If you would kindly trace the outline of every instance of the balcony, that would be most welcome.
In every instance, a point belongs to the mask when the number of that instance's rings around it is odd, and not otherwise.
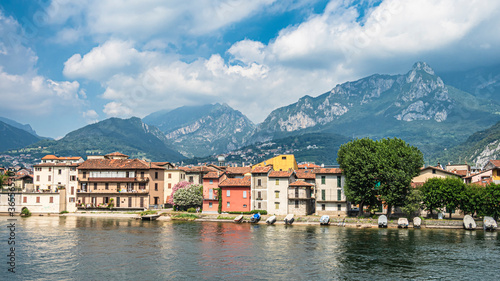
[[[216,196],[211,197],[213,198],[203,198],[204,201],[209,201],[218,200],[218,197]]]

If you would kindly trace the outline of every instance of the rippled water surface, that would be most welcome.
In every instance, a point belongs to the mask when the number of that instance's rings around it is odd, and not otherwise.
[[[42,217],[18,218],[16,232],[16,274],[7,273],[8,238],[7,217],[2,217],[0,235],[0,280],[132,280],[215,279],[251,280],[256,279],[291,280],[396,280],[400,279],[481,280],[500,280],[500,239],[498,233],[489,233],[481,231],[412,229],[364,229],[294,225],[287,227],[283,225],[260,225],[202,222],[145,222],[128,219],[113,219],[74,217]]]

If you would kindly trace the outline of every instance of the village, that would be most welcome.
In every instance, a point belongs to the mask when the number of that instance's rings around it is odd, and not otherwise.
[[[265,214],[281,216],[292,214],[299,216],[327,216],[341,218],[358,214],[358,207],[347,200],[344,192],[345,176],[338,166],[315,165],[314,163],[304,163],[298,164],[293,154],[279,155],[251,166],[226,166],[224,157],[220,156],[217,163],[200,166],[177,166],[169,162],[150,162],[138,159],[131,159],[126,155],[116,152],[101,156],[88,156],[87,161],[80,157],[60,157],[53,155],[47,155],[41,159],[40,163],[33,165],[33,171],[28,169],[12,170],[0,168],[5,180],[0,199],[0,213],[8,215],[9,203],[9,196],[7,188],[14,191],[15,213],[19,214],[25,209],[34,214],[53,214],[97,211],[134,211],[157,210],[172,208],[174,189],[181,184],[202,186],[203,194],[202,206],[195,211],[205,214],[232,213],[248,214],[257,212]],[[422,167],[418,176],[413,178],[412,187],[422,186],[430,178],[457,178],[468,184],[486,185],[500,180],[500,160],[490,160],[482,169],[472,168],[468,164]],[[464,217],[461,213],[454,210],[441,210],[449,213],[450,217]],[[381,205],[378,214],[387,213],[386,207]],[[420,215],[428,215],[423,210]]]

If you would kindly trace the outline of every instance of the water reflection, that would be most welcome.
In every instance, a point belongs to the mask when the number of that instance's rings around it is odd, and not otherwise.
[[[17,249],[19,271],[15,278],[22,280],[64,280],[68,279],[87,280],[113,279],[141,280],[164,279],[298,279],[302,280],[321,279],[435,279],[487,279],[497,275],[500,240],[497,232],[432,229],[365,229],[295,225],[291,226],[275,225],[271,226],[246,224],[149,221],[79,217],[34,217],[20,220],[17,238],[22,242]],[[1,228],[0,235],[5,238],[6,229]],[[4,225],[6,218],[0,220]]]

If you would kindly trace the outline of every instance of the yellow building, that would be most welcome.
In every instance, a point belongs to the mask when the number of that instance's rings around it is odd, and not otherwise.
[[[267,166],[272,165],[274,171],[285,171],[294,170],[292,171],[298,170],[298,166],[294,156],[293,154],[289,154],[287,155],[279,155],[275,157],[269,159],[260,163],[256,164],[252,166],[252,170],[256,168],[257,167],[263,167]]]

